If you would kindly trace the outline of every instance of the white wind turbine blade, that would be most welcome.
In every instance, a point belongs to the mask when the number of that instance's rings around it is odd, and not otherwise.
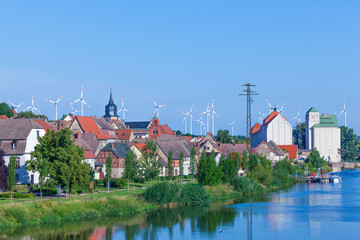
[[[69,104],[71,104],[71,105],[81,100],[82,99],[78,99],[76,100]]]
[[[44,99],[47,101],[55,104],[55,102],[51,100],[47,99]]]
[[[34,105],[33,108],[34,109],[41,114],[41,113]]]
[[[83,92],[84,86],[82,84],[81,95],[81,99],[83,99]]]
[[[152,101],[157,108],[158,106],[154,100],[155,99],[151,98]]]
[[[83,100],[82,101],[88,108],[92,108]]]
[[[9,99],[8,101],[15,109],[15,104],[13,104]]]
[[[212,112],[218,117],[220,116],[213,110]]]
[[[266,101],[270,108],[271,110],[273,108],[269,101],[266,99]]]
[[[63,95],[55,102],[57,103],[62,99],[64,95]]]
[[[18,105],[17,104],[16,109],[23,105],[25,103],[22,103]]]
[[[166,104],[158,106],[158,108],[161,108],[166,106]]]
[[[31,108],[31,106],[30,106],[26,108],[23,110],[25,111]]]

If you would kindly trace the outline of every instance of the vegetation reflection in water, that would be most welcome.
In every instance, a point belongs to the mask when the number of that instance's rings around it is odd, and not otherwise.
[[[119,230],[123,232],[126,240],[138,238],[147,239],[158,239],[157,233],[162,230],[167,229],[171,237],[172,235],[174,226],[178,225],[181,232],[185,231],[185,221],[190,222],[191,232],[210,233],[215,233],[219,231],[219,227],[224,228],[233,226],[237,215],[241,214],[245,217],[249,217],[249,213],[252,209],[244,209],[240,212],[230,207],[224,207],[224,205],[228,205],[236,203],[253,202],[258,202],[266,200],[266,195],[261,194],[243,197],[242,199],[233,200],[223,203],[217,203],[208,208],[204,207],[182,207],[161,209],[142,216],[138,216],[134,218],[104,218],[94,221],[88,221],[77,223],[67,223],[55,225],[48,224],[43,226],[35,227],[34,226],[14,229],[10,232],[5,233],[9,239],[19,239],[24,238],[37,240],[38,239],[55,239],[59,240],[72,239],[112,239],[114,232]]]

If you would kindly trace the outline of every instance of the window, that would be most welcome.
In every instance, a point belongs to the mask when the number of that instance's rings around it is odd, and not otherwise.
[[[12,149],[16,149],[17,148],[17,144],[15,140],[13,142],[12,140],[11,147]]]
[[[16,160],[16,168],[19,169],[20,167],[20,157],[17,157]]]
[[[40,136],[39,131],[37,131],[37,138],[41,137]]]

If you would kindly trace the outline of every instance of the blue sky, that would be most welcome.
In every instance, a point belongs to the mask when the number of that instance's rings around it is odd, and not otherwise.
[[[0,3],[0,100],[5,101],[10,100],[16,103],[25,102],[26,107],[31,104],[31,95],[35,94],[35,105],[53,120],[55,108],[43,98],[56,99],[65,94],[59,105],[59,115],[70,112],[69,103],[79,98],[82,83],[85,89],[85,98],[92,109],[85,109],[86,115],[102,116],[109,97],[109,89],[113,88],[114,99],[119,107],[122,96],[126,106],[133,113],[126,116],[127,120],[150,120],[154,110],[151,96],[160,104],[168,104],[160,112],[160,121],[168,124],[174,129],[183,129],[181,110],[189,110],[193,104],[195,116],[206,109],[207,103],[215,98],[215,109],[219,115],[215,120],[216,129],[231,128],[226,124],[236,119],[235,134],[245,134],[246,100],[238,95],[243,89],[242,84],[249,82],[257,85],[254,90],[261,94],[253,99],[253,121],[258,119],[257,110],[268,112],[265,97],[273,104],[280,105],[285,102],[284,116],[289,119],[295,117],[300,106],[303,121],[306,110],[313,106],[323,113],[339,113],[346,98],[349,116],[348,125],[360,133],[358,90],[360,86],[360,27],[360,1],[198,1],[9,1]],[[194,132],[199,133],[198,125],[194,123]],[[339,123],[343,126],[344,118],[339,116]]]

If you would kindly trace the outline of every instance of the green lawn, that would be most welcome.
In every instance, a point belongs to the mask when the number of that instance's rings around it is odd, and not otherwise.
[[[95,192],[91,194],[92,193],[87,193],[84,195],[76,195],[70,196],[67,200],[65,197],[57,198],[51,198],[44,196],[43,199],[47,201],[62,201],[81,200],[101,198],[109,196],[127,196],[131,194],[138,194],[144,191],[144,187],[145,188],[152,186],[160,182],[168,181],[170,180],[154,180],[150,182],[140,183],[134,183],[134,190],[131,182],[129,190],[128,192],[126,188],[111,188],[111,192],[107,194],[107,188],[103,186],[95,186]],[[34,198],[14,198],[12,203],[20,203],[27,204],[35,202],[40,200],[39,196]],[[0,198],[0,206],[5,204],[9,204],[10,200],[7,198]],[[192,181],[192,179],[183,179],[183,183],[187,183]],[[175,179],[177,180],[172,180],[173,183],[180,183],[180,179]]]

